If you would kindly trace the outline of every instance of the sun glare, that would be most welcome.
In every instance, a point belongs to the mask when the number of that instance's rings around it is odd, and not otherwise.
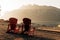
[[[11,11],[12,11],[21,7],[21,6],[28,5],[30,3],[31,5],[31,1],[27,0],[26,1],[22,0],[1,0],[1,10],[0,15],[1,13],[0,17],[2,18],[5,17],[5,13]]]
[[[19,0],[21,1],[17,0],[2,0],[0,1],[1,5],[0,3],[1,9],[0,14],[0,18],[3,18],[4,17],[6,12],[12,11],[19,8],[23,5],[23,1]]]
[[[60,25],[57,26],[60,27]]]

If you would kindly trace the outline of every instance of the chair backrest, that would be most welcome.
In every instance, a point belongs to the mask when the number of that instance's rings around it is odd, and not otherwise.
[[[27,18],[23,18],[23,23],[27,25],[30,25],[31,23],[31,19]]]
[[[15,18],[10,18],[9,21],[10,24],[17,24],[17,19]]]

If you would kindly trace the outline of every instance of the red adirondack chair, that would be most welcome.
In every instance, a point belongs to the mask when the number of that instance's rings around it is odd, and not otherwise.
[[[18,32],[19,29],[16,28],[17,22],[18,20],[15,18],[10,18],[9,20],[8,29],[7,27],[7,32],[11,32],[11,31],[15,33]]]
[[[27,18],[23,18],[23,21],[24,25],[23,26],[25,30],[24,29],[24,33],[30,35],[34,35],[35,30],[36,29],[32,27],[31,24],[31,19]]]

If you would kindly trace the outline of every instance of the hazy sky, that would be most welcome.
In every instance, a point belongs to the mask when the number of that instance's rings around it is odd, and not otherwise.
[[[41,5],[54,6],[60,8],[60,0],[0,0],[1,12],[1,17],[4,17],[6,11],[11,11],[15,9],[17,9],[24,5],[33,4],[31,5],[36,4]]]

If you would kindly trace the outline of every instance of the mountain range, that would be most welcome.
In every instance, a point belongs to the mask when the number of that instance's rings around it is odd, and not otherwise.
[[[21,20],[26,17],[31,19],[33,21],[31,22],[35,22],[39,23],[37,22],[42,23],[49,23],[47,22],[52,23],[58,23],[59,25],[60,21],[60,9],[57,8],[52,6],[45,6],[33,5],[28,5],[26,6],[22,6],[21,8],[8,12],[4,15],[7,15],[4,17],[8,18],[12,17],[16,17],[19,21],[19,22],[23,21]]]

